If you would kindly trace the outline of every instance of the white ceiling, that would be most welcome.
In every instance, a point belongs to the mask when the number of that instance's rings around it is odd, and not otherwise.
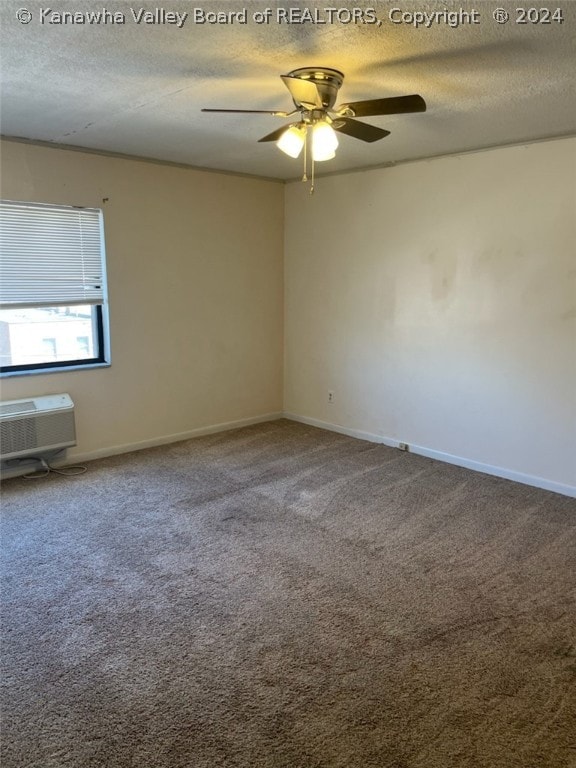
[[[427,101],[427,113],[363,119],[391,131],[391,136],[371,145],[342,135],[336,158],[316,170],[338,172],[501,145],[576,134],[576,3],[566,0],[547,3],[487,1],[467,2],[352,2],[274,1],[207,2],[88,2],[84,0],[0,0],[1,131],[3,135],[279,179],[292,179],[301,176],[301,163],[282,154],[273,143],[257,143],[258,139],[283,125],[280,118],[264,115],[217,115],[200,113],[202,107],[291,110],[291,97],[278,76],[301,66],[328,66],[345,73],[339,102],[418,93]],[[325,20],[327,7],[346,10],[375,8],[382,25],[343,23],[280,23],[274,20],[279,9],[316,9]],[[404,11],[478,10],[479,23],[452,28],[445,23],[420,28],[390,22],[389,10],[400,7]],[[124,13],[125,24],[52,24],[47,8],[60,12],[112,11]],[[190,14],[183,26],[137,24],[132,17],[141,7]],[[564,22],[517,24],[515,8],[523,5],[561,8]],[[248,24],[195,24],[191,15],[195,8],[221,12],[246,10]],[[508,24],[496,24],[491,13],[501,7],[512,15]],[[254,14],[270,7],[274,19],[268,24],[254,22]],[[16,12],[24,7],[33,14],[29,24],[19,23]]]

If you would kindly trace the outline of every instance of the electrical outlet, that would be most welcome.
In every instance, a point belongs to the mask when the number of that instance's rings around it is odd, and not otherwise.
[[[410,448],[408,443],[402,442],[401,441],[398,445],[399,450],[406,451],[404,452],[409,452]]]
[[[334,403],[335,396],[333,391],[328,391],[328,403]]]

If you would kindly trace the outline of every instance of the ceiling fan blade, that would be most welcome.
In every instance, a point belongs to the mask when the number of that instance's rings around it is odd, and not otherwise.
[[[293,98],[296,103],[310,109],[322,108],[322,98],[315,83],[311,81],[298,78],[288,75],[282,75],[281,78],[288,89]]]
[[[352,111],[354,117],[358,117],[399,114],[426,111],[426,104],[424,100],[420,95],[412,95],[354,102],[343,104],[337,110],[338,114],[346,114],[348,110]]]
[[[295,112],[295,110],[291,112],[272,110],[254,110],[232,109],[224,109],[202,108],[201,112],[220,113],[249,114],[265,114],[282,117],[287,117]]]
[[[280,128],[258,140],[260,142],[266,142],[277,141],[280,137],[291,125],[285,125]]]
[[[332,126],[337,132],[348,135],[366,142],[374,142],[389,135],[390,131],[358,121],[343,117],[336,120]]]

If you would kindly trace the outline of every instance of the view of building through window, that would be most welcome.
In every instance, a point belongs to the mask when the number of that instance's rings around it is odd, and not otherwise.
[[[27,365],[94,358],[97,345],[95,341],[95,316],[94,307],[87,305],[81,306],[10,309],[0,310],[0,366]]]

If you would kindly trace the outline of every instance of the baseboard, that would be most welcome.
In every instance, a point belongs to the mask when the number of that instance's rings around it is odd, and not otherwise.
[[[69,454],[68,461],[80,462],[93,460],[158,446],[164,445],[185,440],[192,438],[240,428],[256,424],[283,418],[283,413],[275,412],[237,420],[210,425],[178,433],[171,434],[136,442],[113,446],[89,452]]]
[[[447,463],[535,487],[576,498],[576,486],[567,485],[539,477],[457,456],[423,446],[415,445],[410,442],[410,452]],[[372,442],[383,444],[390,447],[399,448],[400,441],[375,433],[357,430],[288,412],[283,413],[284,418]]]
[[[399,447],[399,441],[391,440],[378,434],[349,428],[340,425],[334,424],[313,418],[303,416],[289,412],[284,412],[283,417],[290,420],[306,424],[360,439],[387,445],[390,447]]]
[[[59,466],[93,460],[172,443],[196,437],[240,428],[251,425],[284,418],[371,442],[382,444],[399,449],[400,441],[375,433],[359,430],[288,412],[275,412],[233,421],[220,423],[141,441],[108,447],[89,452],[71,453],[64,458],[54,459],[54,465]],[[410,452],[430,458],[553,492],[576,498],[576,487],[569,485],[468,459],[419,445],[410,444]],[[17,476],[33,469],[33,467],[23,467],[2,473],[2,480]]]
[[[136,442],[112,446],[88,452],[69,452],[64,456],[59,456],[49,463],[56,467],[77,464],[110,456],[122,454],[181,441],[196,437],[240,428],[255,424],[276,420],[284,417],[281,412],[275,412],[233,421],[216,424]],[[1,479],[8,479],[33,471],[38,466],[36,461],[29,464],[1,471]]]

